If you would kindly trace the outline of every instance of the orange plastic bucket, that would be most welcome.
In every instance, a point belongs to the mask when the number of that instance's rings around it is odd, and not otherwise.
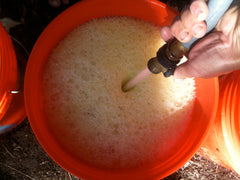
[[[240,175],[240,95],[239,97],[240,91],[240,71],[236,71],[228,75],[221,77],[219,82],[220,86],[219,105],[216,118],[213,126],[206,140],[202,146],[199,152],[203,155],[214,161],[219,164],[235,171]]]
[[[5,132],[11,129],[17,125],[26,118],[26,114],[24,104],[24,100],[23,89],[23,85],[20,79],[20,71],[14,49],[11,39],[0,22],[0,84],[1,82],[0,91],[0,134]]]
[[[25,78],[25,105],[31,126],[39,142],[52,159],[65,169],[77,176],[84,179],[100,179],[104,180],[109,179],[113,180],[122,179],[160,179],[169,175],[184,165],[195,153],[199,149],[209,130],[215,117],[218,101],[218,78],[205,80],[201,79],[196,79],[196,97],[192,115],[191,120],[187,125],[185,132],[181,136],[179,141],[177,141],[173,148],[169,148],[163,159],[155,166],[148,166],[143,168],[121,169],[102,169],[89,166],[77,160],[76,156],[70,153],[65,149],[61,145],[56,139],[47,123],[47,118],[43,110],[44,108],[42,88],[42,82],[44,66],[47,61],[50,54],[57,44],[61,40],[72,30],[76,27],[95,18],[110,16],[127,16],[145,20],[153,23],[159,26],[169,25],[178,12],[160,2],[155,0],[118,0],[114,1],[110,0],[83,0],[65,11],[52,21],[40,36],[33,49],[28,62]]]

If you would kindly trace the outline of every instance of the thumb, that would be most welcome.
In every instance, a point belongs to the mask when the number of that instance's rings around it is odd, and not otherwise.
[[[207,76],[204,78],[211,78],[209,77],[208,76],[208,72],[205,72],[204,69],[206,68],[202,67],[198,67],[196,68],[192,62],[193,61],[188,61],[183,64],[179,65],[176,69],[174,73],[174,78],[178,79],[182,79],[190,77],[200,77]]]
[[[228,60],[226,62],[226,59],[231,59],[229,53],[229,51],[230,47],[225,44],[222,37],[223,34],[219,32],[213,32],[208,35],[204,38],[199,41],[190,51],[188,55],[188,61],[182,64],[177,67],[174,73],[174,77],[177,79],[183,79],[188,77],[207,78],[211,78],[217,76],[226,72],[227,71],[229,71],[229,67],[234,65],[233,64],[233,63]]]

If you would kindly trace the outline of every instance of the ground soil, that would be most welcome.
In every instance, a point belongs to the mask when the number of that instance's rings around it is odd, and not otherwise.
[[[25,180],[32,179],[79,179],[63,169],[52,160],[40,146],[33,133],[27,118],[21,123],[21,124],[9,132],[0,135],[0,180],[4,180],[21,179]],[[62,5],[58,8],[54,8],[49,5],[47,0],[0,0],[0,18],[9,17],[15,21],[20,22],[20,24],[10,29],[9,34],[15,38],[30,52],[36,40],[48,23],[61,12],[73,4],[77,2],[77,0],[70,0],[70,5]],[[181,179],[190,180],[197,180],[195,179],[204,180],[240,180],[240,176],[232,171],[212,162],[209,160],[196,154],[193,158],[186,163],[183,167],[168,177],[164,180],[177,180]],[[161,0],[179,11],[191,0]]]

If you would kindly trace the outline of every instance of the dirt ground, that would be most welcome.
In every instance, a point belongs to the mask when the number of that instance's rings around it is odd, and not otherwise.
[[[25,180],[34,179],[38,180],[43,179],[79,179],[63,169],[58,165],[49,157],[38,143],[32,131],[29,123],[26,118],[22,123],[11,131],[7,133],[0,135],[0,180],[8,180],[21,179]],[[57,8],[50,7],[47,0],[0,0],[0,18],[9,17],[15,21],[20,22],[20,24],[10,29],[10,34],[15,38],[22,43],[25,48],[30,52],[36,40],[42,31],[52,19],[65,9],[76,2],[78,0],[70,0],[70,5],[62,5]],[[166,180],[197,180],[195,179],[204,180],[240,180],[240,176],[230,170],[220,166],[196,154],[196,155],[179,170],[165,179]],[[189,0],[161,0],[165,3],[180,11],[185,5],[189,3]]]

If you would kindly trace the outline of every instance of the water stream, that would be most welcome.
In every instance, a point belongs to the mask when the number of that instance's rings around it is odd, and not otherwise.
[[[133,78],[128,81],[124,84],[122,85],[122,89],[125,93],[126,92],[130,90],[135,87],[138,83],[144,79],[150,74],[151,74],[151,73],[148,68],[147,68],[143,70]]]

